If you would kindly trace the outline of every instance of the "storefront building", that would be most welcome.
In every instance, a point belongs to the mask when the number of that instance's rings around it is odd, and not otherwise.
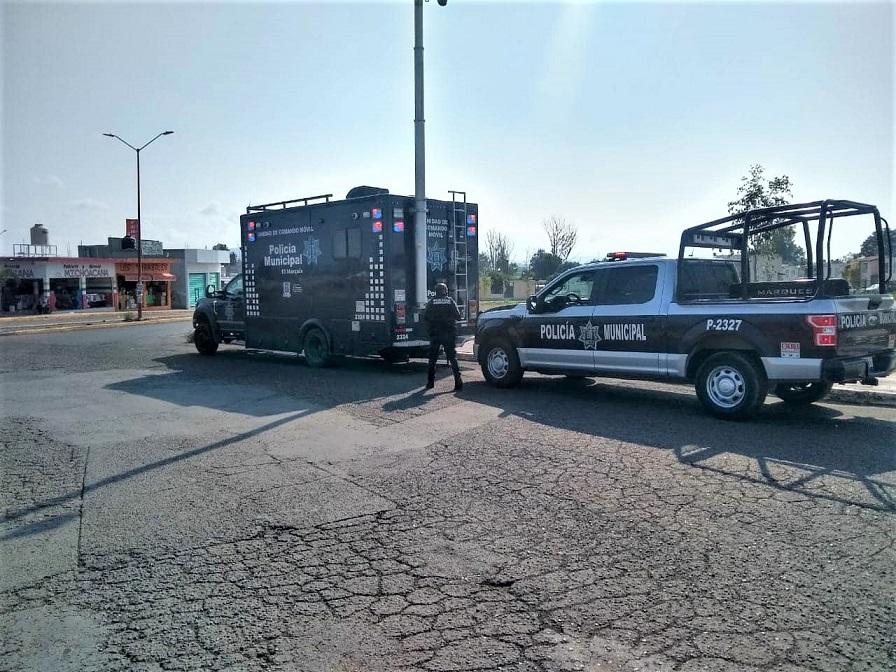
[[[222,266],[230,262],[230,252],[226,250],[184,249],[169,249],[165,248],[165,256],[172,261],[172,273],[177,277],[172,283],[172,307],[180,309],[194,308],[198,300],[205,296],[206,288],[210,285],[216,289],[220,289]]]
[[[116,309],[125,309],[136,307],[134,300],[137,277],[137,262],[131,260],[85,257],[1,257],[0,263],[3,273],[1,311],[6,312],[34,312],[43,301],[52,310],[63,310],[106,307]],[[171,261],[165,258],[143,263],[143,276],[146,286],[145,303],[146,309],[170,307],[170,286],[175,277],[170,271]]]
[[[172,260],[163,258],[152,258],[152,260],[142,260],[142,279],[145,287],[144,294],[144,306],[146,310],[171,308],[171,289],[172,283],[176,278],[171,272]],[[138,278],[138,264],[136,260],[125,260],[119,259],[114,261],[118,292],[118,309],[128,309],[136,307],[136,294]]]

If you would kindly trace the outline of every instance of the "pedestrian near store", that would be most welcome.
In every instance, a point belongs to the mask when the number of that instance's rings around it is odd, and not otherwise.
[[[443,348],[454,375],[455,391],[461,390],[463,385],[456,353],[456,322],[462,317],[455,302],[448,294],[448,287],[443,283],[438,283],[435,287],[436,296],[427,302],[424,319],[427,326],[430,340],[428,363],[428,376],[425,389],[432,389],[434,385],[436,365],[440,351]]]

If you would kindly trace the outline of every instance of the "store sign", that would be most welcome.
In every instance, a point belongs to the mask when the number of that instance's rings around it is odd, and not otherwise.
[[[8,261],[3,263],[3,268],[7,277],[18,279],[32,279],[38,277],[35,271],[33,262],[26,262]]]
[[[104,264],[100,263],[90,264],[70,264],[66,263],[61,265],[61,271],[53,272],[52,266],[60,267],[59,263],[51,265],[50,277],[77,278],[111,278],[114,274],[114,268],[112,264]]]
[[[113,263],[75,263],[53,262],[11,261],[3,261],[3,267],[9,277],[20,279],[39,279],[45,277],[49,279],[78,278],[113,278],[115,274],[115,267]]]
[[[143,261],[142,266],[142,273],[144,277],[148,278],[148,276],[157,275],[170,272],[170,263],[166,262],[161,262]],[[116,264],[116,273],[123,275],[136,275],[138,272],[138,266],[137,262],[121,262]]]
[[[137,239],[138,233],[138,219],[126,219],[126,235]]]

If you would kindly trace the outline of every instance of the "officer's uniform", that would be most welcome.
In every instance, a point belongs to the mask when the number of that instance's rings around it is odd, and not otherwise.
[[[454,373],[455,389],[460,389],[462,385],[459,366],[456,355],[456,321],[461,318],[461,314],[454,300],[449,296],[438,296],[429,300],[427,304],[424,319],[427,325],[430,339],[428,378],[427,387],[432,387],[434,383],[435,371],[440,349],[444,348],[449,363]]]

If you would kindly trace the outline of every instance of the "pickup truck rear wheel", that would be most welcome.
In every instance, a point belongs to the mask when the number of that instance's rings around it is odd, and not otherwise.
[[[306,333],[303,343],[303,351],[306,363],[312,368],[322,368],[328,366],[332,363],[332,357],[329,351],[329,346],[325,335],[319,328],[312,328]]]
[[[504,339],[499,339],[487,343],[481,356],[481,369],[486,380],[490,385],[507,388],[515,386],[522,380],[523,372],[516,349]]]
[[[738,420],[748,418],[755,414],[764,402],[767,391],[767,384],[764,373],[756,363],[747,355],[737,352],[719,352],[708,357],[698,369],[695,386],[698,397],[705,408],[712,414],[719,418]]]
[[[815,381],[803,383],[783,383],[776,386],[774,392],[781,400],[788,404],[795,405],[807,405],[819,401],[829,393],[832,388],[832,383],[828,382],[820,382]]]
[[[207,320],[201,319],[196,326],[194,330],[194,343],[197,350],[200,354],[209,356],[215,354],[218,348],[218,343],[211,328],[211,326]]]

